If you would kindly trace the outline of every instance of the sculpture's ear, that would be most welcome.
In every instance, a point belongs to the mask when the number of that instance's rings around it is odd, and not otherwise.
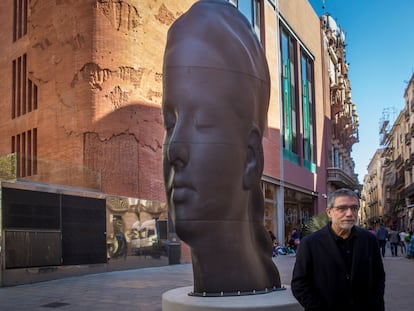
[[[262,136],[260,130],[256,125],[250,131],[248,137],[248,142],[247,146],[246,159],[245,170],[243,180],[243,187],[246,191],[250,189],[259,182],[263,171],[264,161],[262,141]]]

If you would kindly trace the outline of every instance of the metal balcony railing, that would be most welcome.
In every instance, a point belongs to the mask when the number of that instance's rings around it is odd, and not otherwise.
[[[345,171],[340,168],[334,167],[329,167],[331,168],[327,168],[327,177],[328,175],[327,181],[334,184],[339,187],[356,187],[358,184],[354,176],[352,176],[348,175]]]

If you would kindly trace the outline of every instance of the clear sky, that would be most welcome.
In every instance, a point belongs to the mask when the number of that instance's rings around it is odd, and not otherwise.
[[[414,72],[414,28],[413,24],[414,0],[308,0],[319,17],[323,13],[329,13],[344,31],[346,38],[346,60],[349,64],[349,76],[352,92],[352,100],[356,105],[357,112],[359,116],[359,143],[354,144],[351,154],[355,162],[355,171],[359,176],[359,182],[362,183],[364,177],[367,173],[367,167],[376,150],[380,147],[379,142],[379,123],[388,112],[391,124],[404,107],[404,93],[408,82]],[[324,1],[325,8],[321,9]]]

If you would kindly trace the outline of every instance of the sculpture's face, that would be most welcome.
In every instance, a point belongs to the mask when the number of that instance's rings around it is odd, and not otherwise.
[[[247,142],[246,133],[249,126],[249,121],[245,119],[247,98],[245,93],[241,92],[243,84],[234,77],[234,73],[222,72],[210,69],[178,68],[168,68],[164,74],[164,89],[163,110],[165,130],[165,136],[163,149],[164,175],[170,212],[174,223],[185,221],[205,221],[244,220],[246,216],[242,206],[247,204],[243,184],[243,176],[247,159]]]

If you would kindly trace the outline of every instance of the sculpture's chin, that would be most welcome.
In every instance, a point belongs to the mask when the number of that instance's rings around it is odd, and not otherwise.
[[[197,241],[198,237],[202,234],[203,229],[200,228],[199,221],[189,220],[179,220],[175,219],[174,223],[175,231],[181,240],[188,244],[191,248],[193,241]]]

